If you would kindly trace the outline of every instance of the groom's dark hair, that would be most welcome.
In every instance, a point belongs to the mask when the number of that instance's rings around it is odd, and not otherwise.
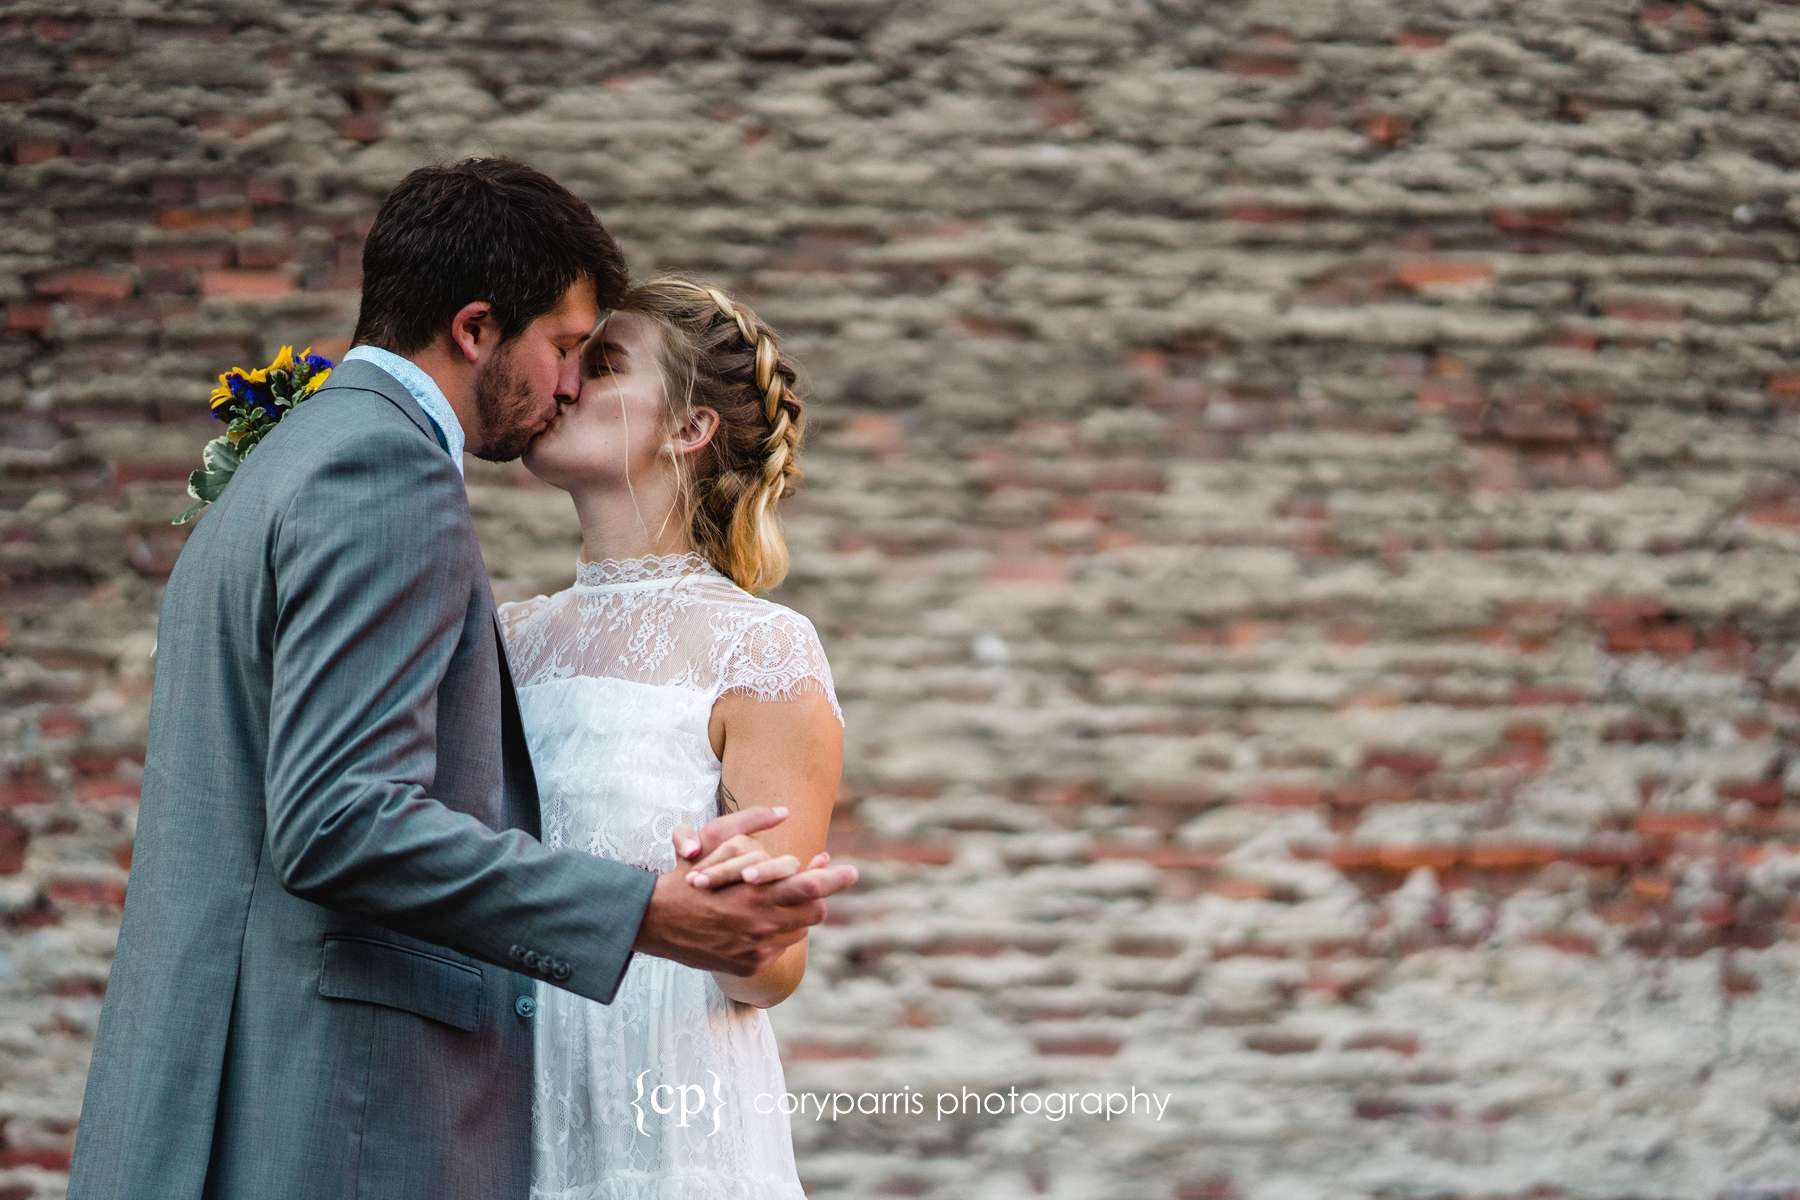
[[[405,355],[428,346],[465,304],[482,299],[491,303],[504,341],[559,304],[570,285],[585,274],[594,282],[598,306],[609,309],[628,285],[624,256],[587,204],[542,172],[505,157],[482,157],[415,169],[386,197],[364,243],[360,309],[352,344],[371,344]]]

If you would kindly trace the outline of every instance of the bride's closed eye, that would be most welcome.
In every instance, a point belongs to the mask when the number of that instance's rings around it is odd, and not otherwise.
[[[625,350],[615,342],[598,341],[589,343],[583,353],[581,370],[584,377],[593,377],[603,375],[619,369],[625,356]]]

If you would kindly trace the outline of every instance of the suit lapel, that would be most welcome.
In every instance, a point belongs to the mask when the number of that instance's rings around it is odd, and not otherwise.
[[[518,801],[514,815],[519,826],[535,838],[541,838],[539,797],[505,646],[504,634],[490,590],[484,586],[485,602],[494,633],[501,702],[503,773],[513,778]],[[339,364],[321,390],[348,388],[376,393],[400,410],[438,449],[434,452],[448,454],[435,424],[401,383],[379,367],[362,359]],[[485,562],[477,546],[477,561],[482,563],[483,585],[486,581]]]
[[[519,765],[516,774],[519,797],[519,810],[515,815],[519,826],[533,837],[541,840],[541,811],[538,791],[508,658],[506,654],[504,632],[490,598],[489,609],[493,624],[500,677],[503,760],[503,772],[512,770],[514,764]]]

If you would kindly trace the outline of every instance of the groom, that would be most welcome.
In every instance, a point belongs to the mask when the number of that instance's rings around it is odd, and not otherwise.
[[[773,883],[705,891],[685,884],[686,864],[665,875],[541,844],[537,790],[461,476],[463,447],[492,462],[515,459],[578,391],[577,348],[626,281],[618,249],[586,205],[544,175],[506,159],[416,170],[385,200],[366,242],[357,350],[248,457],[189,538],[165,589],[139,818],[122,928],[101,1016],[71,1173],[71,1200],[477,1200],[522,1199],[528,1191],[536,979],[609,1004],[637,950],[705,969],[752,974],[825,917],[825,897],[855,882],[854,868],[815,868]],[[779,821],[779,811],[752,809],[709,823],[689,857]]]

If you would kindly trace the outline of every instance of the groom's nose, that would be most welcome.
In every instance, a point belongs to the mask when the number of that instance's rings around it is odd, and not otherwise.
[[[580,386],[580,369],[578,356],[571,355],[560,367],[556,385],[553,393],[559,409],[573,403],[579,394]]]

